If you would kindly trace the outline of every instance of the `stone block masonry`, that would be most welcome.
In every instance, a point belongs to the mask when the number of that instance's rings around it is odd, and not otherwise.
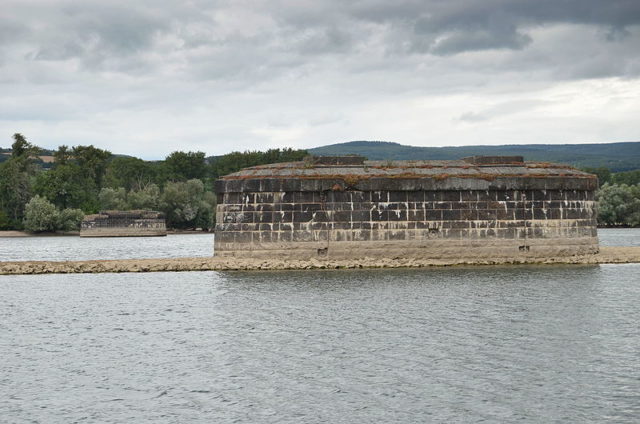
[[[499,158],[491,157],[484,166],[482,158],[473,158],[473,162],[461,161],[364,162],[358,165],[333,165],[341,161],[318,161],[251,168],[229,176],[217,183],[218,203],[215,245],[215,256],[278,257],[307,258],[415,257],[424,258],[533,256],[548,257],[597,253],[596,206],[593,195],[598,183],[592,175],[558,165],[518,162],[518,157],[508,157],[508,164],[500,165]]]
[[[133,237],[156,236],[167,236],[164,214],[160,212],[152,211],[134,210],[136,211],[102,211],[98,214],[90,215],[86,216],[81,223],[80,237]]]

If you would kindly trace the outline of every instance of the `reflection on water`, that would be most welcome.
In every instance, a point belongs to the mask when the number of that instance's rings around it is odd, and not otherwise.
[[[639,264],[606,266],[492,267],[407,270],[217,273],[213,272],[21,276],[0,276],[0,422],[144,422],[289,423],[312,422],[349,423],[395,422],[636,422],[640,412]]]
[[[0,261],[47,260],[57,261],[76,260],[122,259],[141,258],[162,258],[212,256],[213,252],[213,234],[197,234],[169,235],[165,237],[129,237],[85,238],[69,236],[59,237],[41,237],[0,238]]]
[[[602,246],[640,246],[640,228],[608,229],[598,229],[599,241]]]

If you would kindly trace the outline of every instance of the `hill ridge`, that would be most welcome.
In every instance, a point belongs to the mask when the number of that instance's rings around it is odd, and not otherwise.
[[[527,160],[564,163],[581,168],[594,168],[605,167],[617,172],[640,169],[640,141],[634,141],[603,143],[553,144],[527,144],[481,145],[426,147],[405,145],[396,142],[357,140],[342,143],[338,143],[307,149],[311,154],[320,155],[334,155],[359,154],[373,160],[403,160],[416,159],[451,160],[469,156],[484,155],[522,155]]]

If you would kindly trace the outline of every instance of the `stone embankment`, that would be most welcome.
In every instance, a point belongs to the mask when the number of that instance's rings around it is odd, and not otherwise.
[[[307,260],[292,260],[215,257],[156,259],[105,260],[55,262],[49,261],[0,262],[0,274],[8,275],[13,274],[81,273],[157,272],[182,271],[230,271],[324,269],[389,268],[413,268],[439,266],[472,265],[561,264],[605,264],[640,263],[640,246],[636,247],[601,247],[600,254],[552,258],[539,258],[523,256],[508,258],[485,259],[477,258],[437,259],[395,258],[365,258],[358,260],[315,259]]]

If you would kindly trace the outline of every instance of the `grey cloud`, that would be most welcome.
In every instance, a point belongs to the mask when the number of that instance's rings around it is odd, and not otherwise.
[[[438,55],[445,55],[468,51],[478,51],[490,49],[499,49],[504,48],[516,50],[520,50],[533,41],[529,35],[518,33],[513,27],[505,32],[477,31],[458,32],[446,37],[435,43],[432,47],[431,52]]]
[[[500,103],[476,112],[472,111],[466,112],[460,115],[457,119],[464,122],[473,123],[496,119],[523,112],[529,112],[536,108],[537,108],[547,105],[546,101],[530,99],[528,100],[511,101]]]
[[[116,6],[91,5],[87,4],[77,8],[68,7],[56,14],[56,19],[46,31],[49,36],[40,35],[38,30],[33,30],[32,37],[36,38],[39,45],[33,57],[36,60],[63,60],[78,57],[89,63],[100,63],[107,57],[127,56],[138,53],[152,47],[154,36],[160,32],[169,30],[169,22],[162,16],[155,16],[142,10],[131,8],[124,9]]]
[[[22,32],[18,38],[9,29],[0,30],[0,49],[22,49],[23,56],[31,60],[63,61],[76,58],[86,69],[115,71],[127,74],[154,73],[173,67],[196,77],[232,79],[240,75],[258,78],[274,76],[283,71],[283,65],[303,66],[318,55],[345,54],[371,56],[381,52],[394,56],[421,55],[450,56],[460,53],[491,50],[524,51],[536,42],[531,31],[536,28],[556,24],[575,24],[594,25],[604,28],[605,39],[614,44],[622,42],[640,23],[640,2],[633,0],[567,0],[501,0],[469,1],[371,0],[358,2],[281,0],[253,2],[251,10],[274,24],[266,28],[252,27],[252,22],[235,22],[235,28],[224,28],[220,17],[236,15],[247,7],[244,3],[197,1],[186,3],[178,1],[155,2],[147,1],[133,3],[123,1],[43,2],[38,8],[22,6],[18,0],[13,1],[15,15],[12,26]],[[635,57],[638,51],[629,51]]]
[[[24,34],[28,32],[26,26],[20,22],[16,19],[12,19],[8,17],[4,16],[0,16],[0,47],[19,40]]]
[[[356,19],[388,24],[398,28],[413,27],[413,33],[409,32],[405,34],[410,40],[409,49],[417,52],[441,54],[453,54],[461,52],[491,49],[521,49],[532,41],[526,30],[531,27],[562,23],[596,25],[609,28],[611,41],[627,33],[626,28],[640,24],[640,2],[633,0],[615,0],[611,1],[589,0],[572,0],[568,1],[546,0],[486,0],[481,2],[469,1],[441,1],[419,2],[412,1],[360,3],[349,11]]]
[[[309,34],[305,34],[303,39],[298,46],[299,51],[304,54],[309,55],[328,53],[346,52],[351,49],[354,38],[351,34],[346,31],[333,27],[329,27],[313,31]]]
[[[450,97],[467,99],[470,93],[484,99],[478,105],[498,104],[506,97],[574,80],[616,77],[631,79],[640,76],[640,0],[468,0],[364,0],[353,2],[338,0],[260,0],[242,1],[112,0],[4,0],[0,13],[0,88],[4,101],[0,106],[11,121],[52,122],[51,127],[34,125],[44,135],[63,130],[79,139],[93,133],[95,142],[109,142],[118,131],[128,135],[139,131],[145,140],[170,139],[175,127],[188,128],[192,141],[214,136],[256,143],[265,137],[252,130],[272,126],[265,114],[283,111],[282,130],[291,125],[320,134],[347,134],[356,139],[375,130],[403,131],[404,109],[447,100],[447,110],[437,117],[469,130],[472,122],[491,121],[519,110],[537,110],[535,105],[479,106],[453,102]],[[430,125],[415,124],[416,131],[430,131]],[[63,98],[74,99],[63,107],[54,106]],[[56,126],[66,115],[75,122]],[[415,112],[425,122],[435,118]],[[24,92],[39,93],[26,100]],[[179,134],[169,141],[182,142]]]

